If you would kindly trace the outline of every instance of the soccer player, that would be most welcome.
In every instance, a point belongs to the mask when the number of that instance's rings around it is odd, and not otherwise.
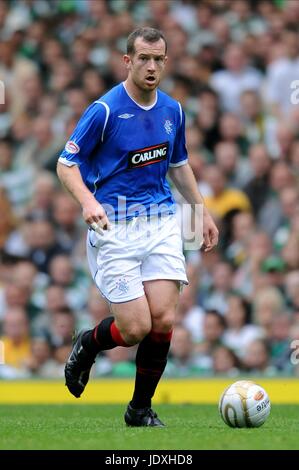
[[[59,158],[57,172],[60,180],[82,207],[83,218],[89,226],[87,238],[87,256],[94,281],[110,305],[111,315],[93,329],[79,333],[65,367],[66,386],[75,397],[80,397],[89,379],[90,370],[98,353],[119,346],[127,347],[139,343],[136,358],[136,376],[134,393],[125,413],[125,422],[131,426],[164,426],[151,407],[151,401],[166,365],[181,283],[188,283],[186,276],[180,229],[173,213],[174,201],[166,177],[167,171],[182,195],[193,207],[204,203],[189,165],[185,144],[185,120],[181,105],[158,88],[167,60],[165,38],[160,31],[147,27],[135,30],[128,38],[124,64],[128,71],[128,78],[90,105],[82,116]],[[203,245],[206,252],[218,243],[218,231],[208,211],[203,208]]]

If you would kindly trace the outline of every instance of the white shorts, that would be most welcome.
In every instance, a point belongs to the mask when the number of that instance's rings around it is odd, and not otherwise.
[[[185,260],[182,249],[182,240],[179,225],[174,215],[148,218],[144,217],[135,218],[130,221],[113,224],[110,231],[105,231],[102,236],[89,228],[87,236],[87,257],[93,279],[104,297],[113,304],[132,300],[144,295],[143,281],[163,279],[179,281],[184,284],[188,284],[185,268]]]

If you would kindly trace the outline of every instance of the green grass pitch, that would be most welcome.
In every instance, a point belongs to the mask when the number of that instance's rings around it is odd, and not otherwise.
[[[218,413],[217,405],[158,405],[154,407],[163,421],[167,424],[167,428],[129,428],[124,425],[123,416],[125,405],[0,405],[0,449],[35,449],[65,449],[138,450],[142,449],[157,450],[232,449],[299,449],[299,406],[293,405],[273,405],[270,416],[262,427],[257,429],[231,429],[223,423]]]

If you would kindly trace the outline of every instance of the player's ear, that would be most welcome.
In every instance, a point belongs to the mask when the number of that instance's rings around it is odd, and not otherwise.
[[[125,54],[123,57],[123,60],[125,65],[127,69],[129,69],[131,61],[131,59],[129,55]]]
[[[168,56],[166,55],[164,58],[164,66],[166,64],[168,60]]]

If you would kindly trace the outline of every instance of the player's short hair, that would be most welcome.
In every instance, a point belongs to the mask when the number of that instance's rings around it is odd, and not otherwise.
[[[165,45],[165,55],[167,51],[167,43],[165,38],[162,32],[154,28],[148,27],[142,27],[135,30],[128,36],[127,43],[127,53],[128,55],[136,53],[135,52],[135,42],[138,36],[144,39],[144,41],[151,43],[157,42],[161,39],[164,41]]]

